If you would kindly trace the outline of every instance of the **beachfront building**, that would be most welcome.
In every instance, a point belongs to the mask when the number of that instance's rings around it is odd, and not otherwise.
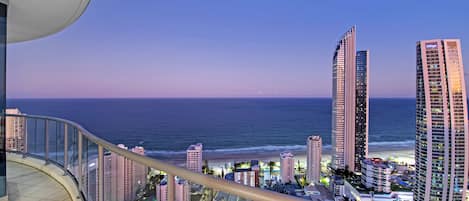
[[[417,55],[416,126],[416,142],[415,151],[416,177],[414,187],[414,200],[418,201],[443,200],[464,200],[466,195],[468,168],[467,148],[468,134],[468,120],[464,72],[460,42],[458,39],[437,39],[420,41],[416,43]]]
[[[131,179],[131,172],[130,161],[124,157],[117,154],[112,153],[111,156],[111,185],[113,185],[115,190],[112,195],[116,199],[111,200],[121,201],[130,200],[131,198],[131,187],[130,183]],[[127,150],[129,149],[123,144],[117,144],[118,147]]]
[[[25,146],[25,119],[23,118],[19,118],[10,117],[6,118],[5,126],[6,134],[6,143],[5,145],[7,150],[13,151],[24,152],[26,147]],[[10,108],[6,109],[6,114],[21,115],[21,111],[17,108]]]
[[[174,184],[174,189],[175,193],[174,197],[174,201],[190,201],[191,192],[190,191],[190,185],[187,181],[183,179],[177,178],[176,182]],[[160,182],[160,183],[156,185],[156,195],[157,201],[168,201],[168,186],[167,177]]]
[[[359,51],[357,56],[355,45],[356,41],[355,27],[353,27],[345,33],[339,41],[336,47],[333,58],[333,82],[332,127],[332,161],[331,165],[333,169],[346,169],[350,171],[361,171],[355,167],[360,167],[360,160],[367,156],[368,104],[368,75],[367,71],[368,65],[368,51]]]
[[[237,169],[234,173],[234,182],[253,187],[256,187],[256,183],[260,183],[259,182],[259,178],[256,178],[256,172],[250,169]],[[257,179],[257,182],[256,181]]]
[[[148,173],[148,168],[145,166],[136,162],[131,161],[130,160],[132,169],[131,176],[130,178],[132,178],[131,184],[131,192],[134,192],[134,195],[136,195],[135,191],[136,192],[145,186],[146,182],[146,178]],[[143,156],[145,155],[145,151],[143,147],[141,146],[135,146],[135,147],[131,149],[131,151],[138,154]]]
[[[164,180],[159,183],[161,184],[157,184],[156,187],[156,195],[157,201],[168,201],[168,185],[166,180]]]
[[[250,165],[251,171],[254,171],[255,177],[255,187],[260,187],[260,175],[259,175],[261,168],[260,169],[259,161],[257,160],[251,160]]]
[[[368,131],[369,117],[368,113],[369,109],[369,102],[368,81],[369,59],[369,53],[368,49],[363,51],[356,51],[356,88],[355,125],[355,154],[354,158],[355,162],[355,172],[361,172],[361,161],[368,157]]]
[[[320,136],[309,136],[307,140],[307,181],[310,183],[319,183],[320,179],[321,167],[322,143],[322,140]]]
[[[189,182],[183,179],[179,178],[178,179],[175,184],[175,201],[191,201],[191,188]]]
[[[121,201],[130,200],[135,200],[138,191],[144,187],[146,183],[146,178],[148,171],[147,167],[136,162],[129,160],[124,157],[114,153],[106,153],[103,157],[104,189],[104,200],[111,200]],[[137,146],[133,148],[132,147],[131,151],[140,155],[144,156],[144,147]],[[126,150],[128,149],[124,144],[119,144],[118,147]],[[97,175],[95,180],[99,179]]]
[[[294,156],[291,152],[285,151],[287,152],[282,152],[280,155],[280,165],[281,179],[283,183],[294,183],[295,181],[295,177],[294,179],[295,174],[294,163]]]
[[[201,143],[197,143],[197,144],[190,145],[186,151],[186,168],[190,170],[195,172],[202,173],[202,164],[203,166],[202,159],[203,146]]]
[[[391,175],[392,169],[388,163],[380,158],[368,158],[363,160],[362,159],[361,170],[361,183],[367,188],[375,192],[379,192],[390,193],[391,191]]]
[[[336,47],[333,58],[333,84],[332,123],[332,159],[331,164],[333,169],[344,169],[347,167],[352,171],[354,168],[354,156],[355,116],[355,62],[355,56],[356,52],[355,47],[355,27],[353,27],[347,31],[339,41]]]

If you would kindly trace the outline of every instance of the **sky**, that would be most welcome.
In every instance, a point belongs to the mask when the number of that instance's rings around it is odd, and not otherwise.
[[[7,51],[7,98],[107,98],[214,97],[330,97],[332,93],[332,55],[336,44],[343,33],[353,25],[357,25],[357,48],[370,50],[370,97],[415,97],[415,45],[418,40],[441,38],[461,38],[464,63],[469,64],[469,1],[393,1],[331,1],[291,0],[187,1],[140,0],[135,2],[108,0],[92,0],[82,17],[76,22],[61,32],[38,40],[9,45]]]

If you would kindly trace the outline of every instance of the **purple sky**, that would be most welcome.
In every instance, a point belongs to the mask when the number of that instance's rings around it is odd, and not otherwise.
[[[370,93],[372,97],[415,97],[415,44],[417,40],[437,38],[461,38],[464,62],[469,65],[469,50],[468,1],[453,1],[442,4],[436,1],[427,3],[402,1],[385,2],[381,1],[323,2],[306,0],[290,1],[259,0],[186,2],[170,1],[142,1],[138,3],[118,3],[108,0],[92,1],[88,9],[77,22],[58,34],[34,41],[8,45],[8,98],[163,97],[331,97],[332,54],[337,40],[351,25],[357,25],[357,48],[370,50],[371,58],[370,81]]]

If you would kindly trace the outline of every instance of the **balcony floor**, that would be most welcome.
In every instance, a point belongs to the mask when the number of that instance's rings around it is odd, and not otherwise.
[[[9,201],[71,201],[70,196],[63,186],[55,180],[42,172],[36,169],[18,163],[7,161],[7,171],[8,193]]]

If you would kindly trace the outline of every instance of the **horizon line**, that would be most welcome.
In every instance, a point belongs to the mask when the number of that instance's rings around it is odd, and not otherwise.
[[[18,99],[296,99],[315,99],[313,98],[320,99],[332,99],[332,97],[322,96],[266,96],[256,97],[252,96],[238,97],[222,97],[224,96],[216,97],[209,96],[205,97],[184,97],[179,97],[50,97],[52,98],[46,97],[17,97],[7,98],[7,100]],[[415,97],[405,96],[378,96],[374,97],[368,97],[371,99],[415,99]]]

